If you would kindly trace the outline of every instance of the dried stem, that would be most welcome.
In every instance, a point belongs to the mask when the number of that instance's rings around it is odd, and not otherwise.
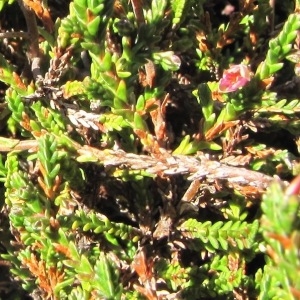
[[[155,176],[171,176],[180,174],[188,176],[188,180],[193,180],[205,179],[212,184],[217,183],[227,187],[239,190],[243,194],[250,197],[255,198],[260,196],[274,179],[273,177],[254,171],[239,167],[230,166],[213,160],[207,159],[204,155],[200,154],[196,157],[195,156],[175,155],[166,154],[160,158],[152,157],[145,155],[139,155],[118,150],[101,150],[88,146],[82,146],[72,141],[73,146],[77,151],[78,155],[84,157],[95,158],[99,163],[105,167],[108,173],[111,171],[111,168],[143,171]],[[1,139],[0,152],[8,152],[14,150],[27,150],[36,151],[38,144],[37,140],[24,140],[24,141],[8,139]]]
[[[36,79],[41,76],[40,63],[41,57],[40,59],[39,42],[39,36],[36,19],[35,14],[30,8],[26,6],[22,0],[18,0],[18,2],[23,13],[25,18],[28,32],[27,33],[29,40],[28,58],[30,59],[31,63],[31,70],[34,78]]]
[[[28,39],[29,37],[28,33],[26,32],[3,32],[1,33],[0,34],[0,39],[11,38],[23,38]]]
[[[143,10],[142,2],[138,0],[131,0],[132,7],[138,24],[138,26],[140,26],[145,23],[145,20]]]
[[[196,157],[181,155],[168,155],[160,159],[144,155],[138,155],[121,151],[107,150],[100,150],[88,146],[84,146],[77,150],[80,155],[96,157],[101,164],[108,169],[114,167],[127,168],[133,170],[143,170],[152,175],[169,176],[181,174],[189,176],[187,180],[194,180],[206,178],[210,182],[224,182],[228,187],[236,189],[247,195],[251,194],[255,197],[262,193],[274,179],[273,177],[254,171],[243,168],[231,166],[213,160],[207,159],[202,153]]]
[[[274,30],[274,24],[275,8],[275,0],[269,0],[269,4],[271,8],[271,11],[268,17],[268,20],[270,27],[272,33]]]

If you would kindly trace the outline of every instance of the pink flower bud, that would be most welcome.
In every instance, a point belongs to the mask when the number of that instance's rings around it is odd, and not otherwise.
[[[248,67],[247,66],[243,64],[238,64],[240,65],[232,65],[229,69],[224,71],[223,76],[219,82],[219,91],[225,93],[236,91],[238,89],[244,86],[250,81],[251,77],[250,71]]]

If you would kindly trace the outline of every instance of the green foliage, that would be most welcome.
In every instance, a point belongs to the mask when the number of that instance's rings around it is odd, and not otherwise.
[[[227,251],[229,247],[232,248],[236,248],[236,247],[240,250],[251,248],[255,249],[254,243],[258,229],[258,222],[254,222],[253,224],[249,224],[245,222],[235,221],[237,222],[227,221],[225,224],[221,221],[217,222],[213,225],[211,221],[208,221],[201,223],[194,219],[189,219],[182,224],[180,228],[181,230],[189,232],[195,240],[195,244],[199,243],[204,244],[206,250],[213,252],[221,249]]]
[[[0,103],[0,188],[1,202],[0,242],[1,258],[9,263],[12,276],[29,295],[38,294],[45,299],[299,299],[299,177],[289,185],[280,180],[270,185],[273,175],[288,180],[299,173],[299,80],[297,70],[299,62],[299,35],[300,26],[299,1],[287,1],[275,10],[270,1],[240,1],[238,6],[223,1],[161,0],[146,1],[76,0],[70,2],[69,10],[63,13],[49,1],[50,9],[41,1],[24,1],[25,25],[8,19],[3,14],[0,65],[1,96]],[[0,7],[1,14],[13,1],[1,0]],[[0,287],[0,298],[7,298]]]
[[[297,14],[291,14],[290,16],[284,25],[283,28],[278,36],[269,42],[269,49],[267,53],[265,61],[261,65],[257,72],[262,80],[269,77],[278,71],[283,67],[283,63],[280,62],[290,53],[292,48],[292,44],[295,40],[297,36],[297,32],[300,26],[300,16]]]
[[[0,5],[0,12],[6,4],[11,4],[15,1],[13,0],[1,0]]]
[[[132,241],[135,243],[140,239],[139,235],[140,233],[132,227],[122,223],[118,224],[119,223],[111,223],[108,218],[104,216],[100,216],[93,213],[86,214],[84,211],[77,211],[75,216],[71,219],[75,221],[72,223],[72,229],[77,229],[80,227],[84,232],[91,231],[97,234],[103,234],[107,241],[112,244],[116,246],[120,246],[118,239],[125,242],[128,241]]]
[[[261,221],[262,231],[265,242],[265,251],[269,257],[262,273],[258,273],[256,277],[260,277],[260,299],[296,299],[299,289],[299,266],[300,264],[299,255],[299,198],[293,190],[295,187],[299,188],[299,177],[289,186],[286,192],[278,182],[271,185],[267,193],[264,196],[262,204],[263,215]]]

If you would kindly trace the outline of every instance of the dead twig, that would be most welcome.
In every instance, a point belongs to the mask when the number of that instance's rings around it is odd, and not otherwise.
[[[28,33],[26,32],[16,32],[13,31],[9,32],[0,32],[0,39],[11,38],[23,38],[28,39],[29,37]]]
[[[207,182],[220,184],[220,182],[227,187],[235,189],[248,197],[256,198],[261,195],[275,178],[259,172],[240,167],[230,166],[220,162],[206,158],[202,153],[196,156],[174,155],[166,154],[160,158],[130,153],[127,153],[121,150],[108,150],[110,149],[101,150],[88,146],[82,146],[74,142],[73,147],[77,150],[78,156],[78,161],[95,161],[104,166],[107,172],[110,173],[112,168],[125,170],[140,171],[144,171],[150,175],[157,176],[164,176],[185,175],[189,181],[196,181],[205,179]],[[1,138],[0,143],[0,152],[7,152],[15,150],[20,151],[28,150],[32,151],[36,151],[38,147],[38,140],[24,140],[24,141]]]
[[[247,188],[249,189],[249,194],[257,195],[263,192],[275,178],[255,171],[233,166],[229,166],[220,162],[208,159],[202,154],[196,156],[174,155],[175,156],[169,155],[160,159],[144,155],[138,155],[131,153],[127,153],[120,150],[116,151],[112,150],[101,150],[87,146],[84,146],[77,150],[79,154],[84,156],[95,157],[104,167],[109,168],[113,167],[125,169],[126,168],[133,170],[143,170],[148,173],[153,175],[168,176],[176,175],[180,174],[188,176],[188,180],[194,180],[206,178],[207,180],[212,182],[217,181],[226,181],[230,187],[243,191]]]

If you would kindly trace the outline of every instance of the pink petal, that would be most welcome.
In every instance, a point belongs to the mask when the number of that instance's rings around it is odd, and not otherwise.
[[[220,81],[219,84],[219,91],[224,92],[232,92],[242,87],[248,82],[249,82],[251,78],[249,68],[245,65],[234,65],[229,68],[229,69],[224,71],[223,76]]]

